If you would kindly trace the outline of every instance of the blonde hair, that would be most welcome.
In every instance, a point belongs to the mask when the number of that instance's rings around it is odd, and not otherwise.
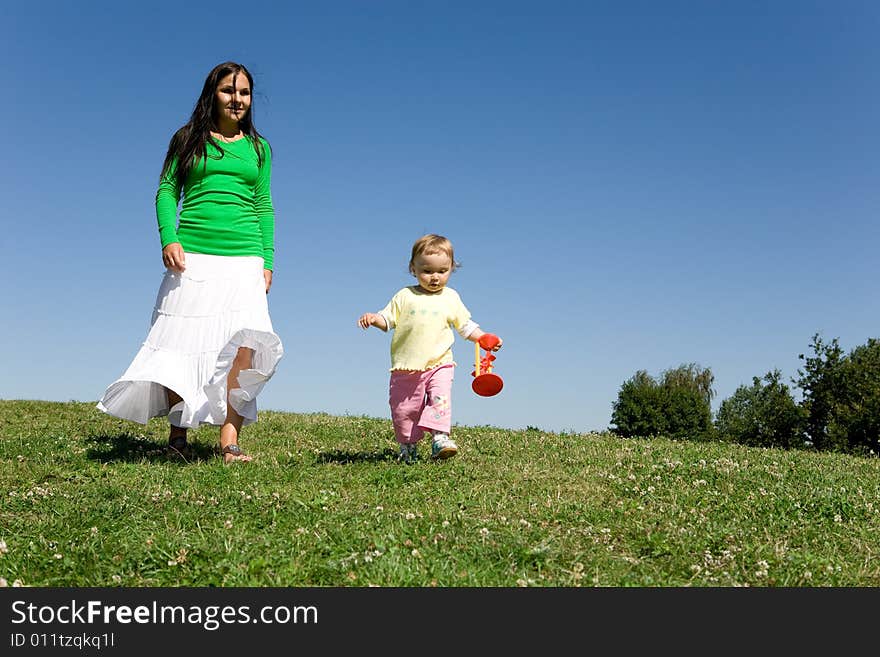
[[[443,236],[435,234],[427,234],[417,239],[413,245],[409,265],[409,269],[410,273],[414,273],[414,262],[417,257],[424,254],[442,253],[449,256],[451,264],[451,272],[457,269],[462,265],[455,261],[453,247],[451,241]]]

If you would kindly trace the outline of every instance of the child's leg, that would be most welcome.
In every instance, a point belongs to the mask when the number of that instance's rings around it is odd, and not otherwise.
[[[389,402],[391,409],[391,417],[397,442],[401,444],[415,443],[422,438],[423,432],[416,425],[424,407],[425,391],[425,383],[421,372],[400,372],[396,371],[391,373],[389,388]]]
[[[442,433],[449,434],[451,427],[451,395],[454,376],[454,365],[450,364],[441,366],[426,374],[425,388],[427,397],[427,402],[418,420],[418,427],[433,433]]]

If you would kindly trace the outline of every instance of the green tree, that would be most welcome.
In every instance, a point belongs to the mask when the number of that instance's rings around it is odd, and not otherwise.
[[[829,441],[832,445],[845,445],[849,451],[858,452],[871,451],[875,453],[880,452],[880,341],[870,338],[866,344],[854,348],[846,358],[838,365],[837,378],[839,386],[835,392],[834,401],[828,422],[827,433]]]
[[[787,385],[781,382],[781,372],[777,369],[764,375],[763,379],[754,376],[752,386],[740,386],[731,397],[721,403],[715,422],[716,432],[721,439],[752,446],[791,448],[804,446],[803,421],[803,412],[794,399]]]
[[[666,423],[663,411],[663,393],[658,384],[645,370],[638,370],[633,377],[622,384],[617,399],[614,403],[611,421],[617,427],[615,432],[624,437],[649,437],[665,433]]]
[[[802,406],[806,415],[806,435],[816,449],[842,449],[844,444],[833,444],[828,431],[828,426],[835,403],[836,391],[839,387],[840,367],[844,354],[835,337],[829,344],[825,344],[818,333],[813,335],[811,343],[814,355],[809,358],[800,353],[798,358],[804,361],[804,367],[798,370],[799,376],[795,383],[801,388],[803,397]]]
[[[668,389],[685,389],[694,391],[704,400],[707,407],[711,407],[711,402],[715,395],[715,391],[712,387],[715,377],[709,368],[702,368],[695,363],[681,365],[677,368],[668,370],[663,373],[661,386]]]
[[[836,338],[827,345],[815,334],[811,345],[815,355],[805,358],[801,353],[800,358],[805,361],[803,369],[799,369],[797,382],[803,391],[803,408],[807,415],[807,435],[817,449],[854,452],[880,451],[880,341],[872,338],[845,355]]]
[[[613,403],[612,422],[615,433],[627,437],[644,437],[662,435],[680,439],[706,439],[712,435],[711,400],[714,394],[712,387],[714,376],[708,368],[704,369],[693,363],[680,366],[663,372],[659,382],[642,370],[622,384],[617,400]]]

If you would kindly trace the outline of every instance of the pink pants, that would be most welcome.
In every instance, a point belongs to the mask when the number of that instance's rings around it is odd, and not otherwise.
[[[454,364],[449,363],[424,372],[395,371],[391,373],[389,389],[389,400],[393,425],[397,442],[402,444],[415,443],[422,439],[425,431],[437,431],[449,434],[451,427],[451,394],[454,375]]]

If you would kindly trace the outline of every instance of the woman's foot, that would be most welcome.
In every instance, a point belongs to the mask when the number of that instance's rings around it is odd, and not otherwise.
[[[238,444],[229,444],[221,449],[221,454],[224,458],[224,464],[228,465],[235,462],[249,462],[253,459],[251,456],[243,452]]]
[[[172,427],[169,437],[168,448],[169,453],[184,456],[188,455],[189,451],[189,446],[187,442],[187,430],[177,427]]]

